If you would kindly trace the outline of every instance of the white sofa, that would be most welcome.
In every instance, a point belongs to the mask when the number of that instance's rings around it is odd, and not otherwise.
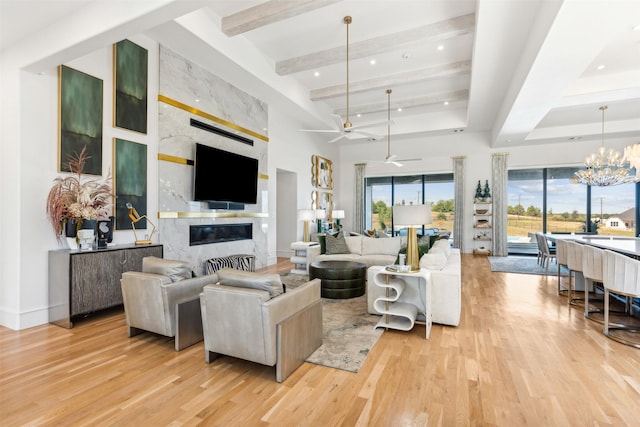
[[[429,270],[431,274],[432,296],[432,322],[440,324],[455,326],[459,325],[461,313],[461,255],[459,249],[451,248],[447,240],[439,240],[434,243],[428,254],[423,255],[420,261],[420,266]],[[361,262],[368,267],[394,264],[399,250],[406,242],[406,237],[374,238],[363,236],[347,236],[345,240],[349,249],[350,253],[346,254],[321,254],[320,246],[313,247],[307,252],[308,264],[316,261],[329,260],[341,260]],[[367,277],[367,290],[368,312],[372,314],[380,314],[373,308],[373,303],[377,297],[382,296],[383,289],[373,284],[372,277]],[[374,274],[368,271],[368,276]]]
[[[346,236],[345,241],[349,249],[349,253],[334,254],[321,254],[321,245],[310,247],[307,251],[307,266],[316,261],[338,260],[359,262],[365,264],[367,268],[376,265],[387,265],[394,264],[400,249],[406,242],[406,237],[373,238],[360,235],[355,236]]]

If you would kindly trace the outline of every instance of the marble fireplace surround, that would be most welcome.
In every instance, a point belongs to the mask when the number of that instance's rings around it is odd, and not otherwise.
[[[159,103],[158,194],[159,211],[158,230],[159,241],[164,245],[165,258],[188,260],[197,274],[204,274],[206,259],[239,254],[255,254],[256,267],[267,265],[267,149],[268,137],[258,134],[255,130],[268,128],[268,106],[263,102],[245,93],[191,61],[160,45]],[[258,199],[256,204],[246,204],[243,211],[209,209],[207,202],[193,202],[193,162],[196,142],[242,155],[258,159]],[[190,227],[195,226],[228,225],[228,224],[251,224],[253,238],[215,243],[190,245]],[[238,129],[245,130],[240,135],[254,141],[252,145],[195,127],[190,124],[192,119],[235,133]],[[230,122],[234,129],[225,129],[221,122]],[[209,119],[221,119],[217,123]]]

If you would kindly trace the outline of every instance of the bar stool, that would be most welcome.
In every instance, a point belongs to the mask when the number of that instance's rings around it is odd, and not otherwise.
[[[556,239],[556,253],[557,273],[558,285],[557,283],[558,291],[558,296],[562,292],[567,290],[561,289],[561,267],[563,266],[568,267],[567,262],[568,255],[567,252],[568,250],[565,239]]]
[[[636,340],[638,332],[640,332],[640,320],[634,312],[634,308],[632,302],[632,298],[640,298],[640,261],[632,258],[606,249],[603,256],[604,261],[603,266],[603,280],[605,292],[604,321],[604,326],[603,333],[609,338],[622,343],[636,348],[640,348],[640,339]],[[613,325],[609,322],[610,294],[620,295],[626,297],[627,301],[627,316],[628,322],[618,325]]]
[[[567,294],[568,296],[568,301],[570,305],[579,305],[578,302],[584,302],[584,298],[576,298],[571,295],[576,291],[575,284],[576,272],[583,273],[583,245],[569,240],[566,241],[567,253],[567,266],[569,269],[569,285]],[[589,291],[585,283],[585,294]]]
[[[604,309],[600,308],[591,309],[590,305],[590,294],[589,289],[593,289],[594,295],[598,289],[595,283],[603,283],[603,258],[604,250],[598,248],[590,245],[581,245],[582,249],[583,273],[585,280],[584,313],[585,317],[596,322],[603,323],[602,318],[594,318],[591,314],[598,313],[602,313]],[[603,300],[596,300],[601,302]]]

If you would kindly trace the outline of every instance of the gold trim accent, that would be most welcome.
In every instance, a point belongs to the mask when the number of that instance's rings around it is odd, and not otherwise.
[[[185,164],[185,165],[189,164],[193,165],[193,161],[188,159],[170,155],[159,153],[158,153],[157,157],[159,161],[160,160],[172,162],[180,164]]]
[[[158,218],[163,219],[199,218],[267,218],[269,217],[268,213],[233,212],[187,212],[166,211],[162,212],[158,212]]]
[[[259,172],[258,177],[259,179],[263,179],[267,180],[269,179],[269,175],[260,173]]]
[[[200,110],[178,101],[159,94],[158,97],[158,101],[168,104],[201,117],[205,118],[235,130],[237,130],[265,141],[269,143],[269,137],[250,130],[233,123]]]

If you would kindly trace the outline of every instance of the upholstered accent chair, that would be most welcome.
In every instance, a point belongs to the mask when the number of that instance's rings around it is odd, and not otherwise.
[[[169,337],[175,337],[175,350],[179,351],[203,339],[199,299],[199,295],[205,285],[217,282],[217,274],[196,277],[192,277],[192,271],[190,266],[187,262],[151,257],[144,257],[142,264],[142,272],[126,272],[122,274],[121,283],[127,326],[128,337],[132,337],[146,331],[155,333]]]
[[[217,358],[224,355],[276,367],[276,380],[281,383],[294,371],[322,344],[323,332],[322,328],[321,279],[315,279],[283,293],[279,275],[275,274],[270,275],[229,269],[218,270],[219,284],[205,286],[200,296],[206,363],[210,363]]]

